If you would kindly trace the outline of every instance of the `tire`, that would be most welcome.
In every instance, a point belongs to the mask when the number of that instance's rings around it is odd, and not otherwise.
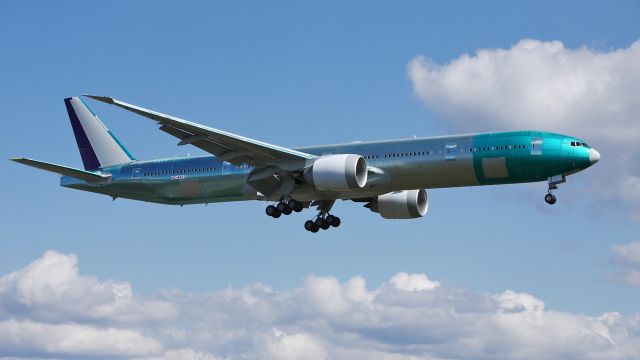
[[[310,231],[312,231],[315,227],[315,223],[313,221],[309,220],[307,220],[304,224],[304,226],[305,230]]]
[[[265,212],[267,215],[273,217],[273,214],[278,211],[277,210],[275,206],[271,205],[270,205],[266,207]]]
[[[292,206],[290,201],[290,207],[292,207],[295,212],[301,212],[303,209],[304,208],[302,203],[298,201],[292,200],[294,203]]]
[[[337,228],[338,227],[341,225],[341,219],[339,217],[335,217],[334,222],[335,223],[331,224],[332,226]]]
[[[282,213],[284,213],[286,209],[290,208],[288,206],[288,205],[283,202],[279,202],[276,206],[277,209]]]
[[[557,199],[556,198],[554,195],[549,193],[545,195],[545,202],[550,205],[551,205],[555,204]]]
[[[277,218],[279,218],[280,217],[282,213],[276,210],[276,211],[272,216],[272,217]]]
[[[293,210],[291,208],[287,206],[282,213],[285,215],[289,215],[291,214]]]

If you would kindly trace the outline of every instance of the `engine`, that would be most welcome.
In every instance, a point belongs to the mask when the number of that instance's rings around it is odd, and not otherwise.
[[[324,191],[344,191],[361,189],[366,185],[368,172],[366,161],[362,156],[351,154],[340,154],[336,155],[328,155],[318,158],[308,170],[304,174],[306,180],[313,184],[317,190]]]
[[[425,189],[407,190],[392,192],[378,196],[375,200],[365,205],[373,211],[379,213],[383,218],[390,219],[409,219],[422,217],[427,213],[428,207],[428,197]]]

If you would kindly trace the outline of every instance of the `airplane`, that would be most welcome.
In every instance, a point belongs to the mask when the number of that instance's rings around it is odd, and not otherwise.
[[[579,138],[541,131],[516,131],[349,143],[295,148],[287,148],[248,138],[133,105],[110,97],[90,95],[83,96],[127,110],[157,122],[161,130],[179,139],[178,146],[192,145],[213,155],[149,160],[137,160],[81,99],[73,96],[64,100],[85,170],[26,158],[12,158],[16,162],[62,175],[60,186],[107,195],[114,199],[123,198],[170,205],[204,204],[230,201],[259,200],[271,202],[265,209],[266,215],[276,218],[316,206],[317,215],[303,223],[306,230],[314,233],[341,225],[341,219],[330,212],[337,199],[355,201],[386,219],[410,219],[423,217],[428,211],[427,189],[547,181],[548,189],[544,199],[550,206],[557,201],[553,192],[568,176],[588,168],[600,159],[599,152]]]

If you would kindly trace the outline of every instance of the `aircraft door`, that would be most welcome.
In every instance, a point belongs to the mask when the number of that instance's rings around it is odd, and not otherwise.
[[[445,147],[445,160],[450,160],[448,161],[455,160],[456,158],[456,154],[457,144],[455,143],[447,143]]]
[[[531,155],[542,155],[542,151],[543,139],[541,138],[532,138],[531,141]]]
[[[132,178],[139,178],[143,175],[142,174],[141,168],[134,168],[132,172]]]

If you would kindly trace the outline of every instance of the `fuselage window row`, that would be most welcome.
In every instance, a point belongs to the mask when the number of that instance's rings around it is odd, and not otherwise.
[[[200,168],[153,172],[145,172],[143,176],[154,176],[176,174],[180,174],[196,172],[216,171],[216,167],[210,167],[208,168]],[[469,152],[477,152],[501,150],[522,149],[526,149],[527,145],[507,145],[503,146],[497,146],[485,147],[469,148]],[[415,156],[428,156],[432,154],[432,151],[424,151],[420,152],[399,153],[385,154],[382,156],[385,158],[391,158]],[[572,142],[570,146],[581,146],[588,147],[585,143]],[[365,159],[378,159],[380,155],[366,155]],[[238,169],[244,168],[248,168],[251,166],[244,164],[235,167]],[[464,148],[460,148],[460,152],[464,152]]]
[[[209,168],[197,168],[191,169],[173,170],[169,171],[151,172],[146,172],[145,171],[144,176],[156,176],[163,175],[176,174],[180,174],[194,172],[198,172],[215,171],[216,169],[215,167],[211,167]]]

